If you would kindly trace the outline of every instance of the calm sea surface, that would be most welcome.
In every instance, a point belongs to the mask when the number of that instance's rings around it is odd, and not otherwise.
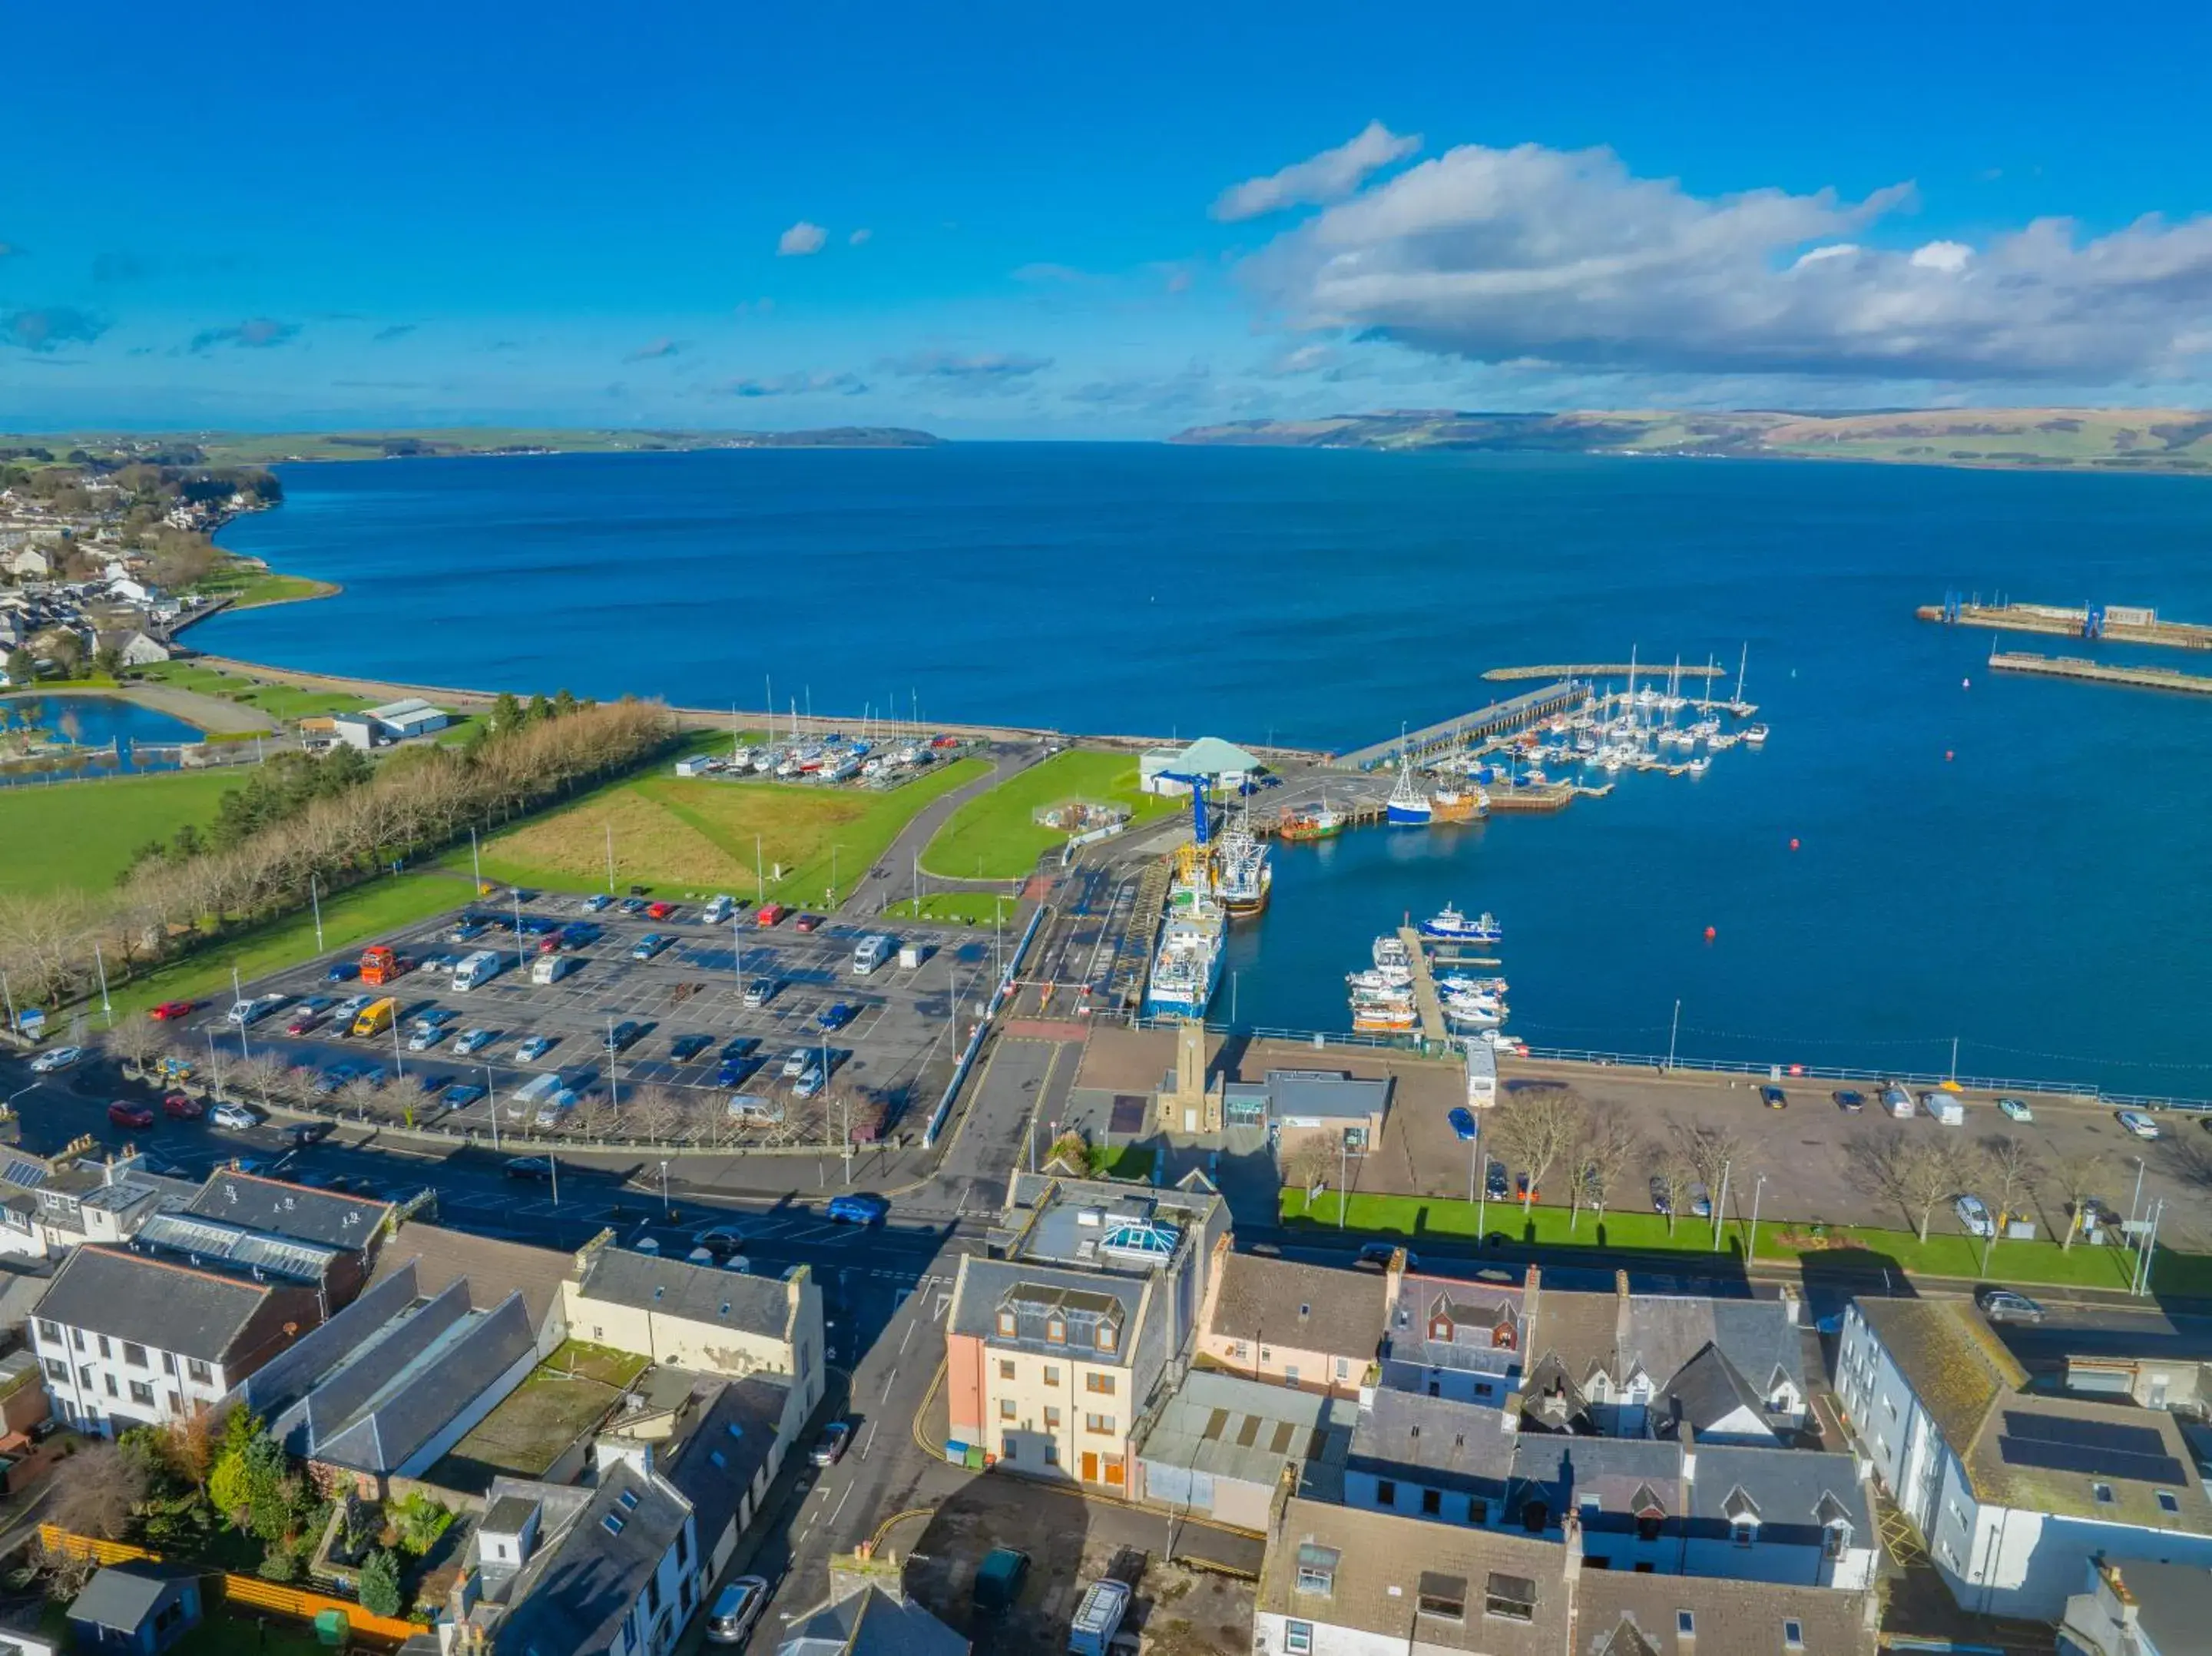
[[[1342,1028],[1341,978],[1378,930],[1452,899],[1502,919],[1516,1032],[1535,1043],[1632,1053],[1662,1052],[1678,997],[1684,1056],[1945,1069],[1956,1037],[1960,1074],[2094,1081],[2116,1090],[2212,1095],[2212,701],[1987,675],[1990,635],[1917,624],[1911,610],[1953,587],[2048,601],[2145,602],[2180,618],[2212,620],[2212,483],[1843,466],[1084,446],[964,445],[919,452],[775,451],[392,462],[286,468],[287,505],[227,528],[224,545],[347,588],[340,599],[216,618],[192,634],[199,648],[288,665],[412,682],[661,696],[687,705],[775,703],[1026,723],[1346,747],[1474,708],[1504,691],[1478,677],[1490,665],[1751,654],[1747,692],[1775,732],[1765,751],[1723,752],[1704,779],[1638,776],[1561,815],[1281,849],[1273,909],[1237,935],[1219,1012],[1261,1026]]]

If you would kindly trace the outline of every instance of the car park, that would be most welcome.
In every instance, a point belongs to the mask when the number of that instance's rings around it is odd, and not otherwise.
[[[1954,1203],[1954,1212],[1967,1233],[1977,1238],[1987,1238],[1994,1233],[1995,1225],[1986,1207],[1977,1196],[1968,1194],[1959,1196]]]
[[[164,1113],[173,1118],[185,1120],[199,1119],[205,1112],[202,1104],[187,1093],[179,1091],[173,1091],[164,1095],[161,1102]]]
[[[188,1001],[172,1001],[161,1003],[151,1009],[149,1015],[155,1021],[173,1021],[188,1017],[194,1009],[194,1003]]]
[[[473,1027],[464,1032],[456,1040],[454,1049],[456,1056],[470,1056],[489,1045],[496,1037],[494,1032],[482,1027]]]
[[[555,1044],[554,1038],[543,1035],[532,1035],[519,1044],[514,1055],[515,1060],[520,1062],[534,1062],[541,1059],[551,1050]]]
[[[1778,1110],[1786,1108],[1788,1100],[1786,1093],[1781,1087],[1771,1085],[1762,1085],[1759,1090],[1761,1103],[1767,1108]]]
[[[2034,1118],[2031,1108],[2021,1099],[2010,1097],[2003,1097],[1996,1101],[1998,1111],[2008,1119],[2020,1123],[2032,1123]]]
[[[1473,1112],[1464,1106],[1455,1106],[1448,1114],[1447,1120],[1456,1137],[1462,1142],[1473,1142],[1478,1135],[1478,1126]]]
[[[2142,1112],[2130,1110],[2118,1111],[2114,1118],[2124,1130],[2138,1139],[2148,1141],[2158,1139],[2161,1135],[2161,1129],[2151,1117]]]
[[[264,1118],[259,1112],[248,1106],[233,1102],[223,1102],[216,1104],[209,1113],[209,1118],[214,1126],[234,1130],[249,1129],[258,1125]]]
[[[649,961],[664,951],[673,940],[659,933],[648,933],[638,940],[629,952],[630,959],[636,961]]]
[[[1865,1106],[1865,1099],[1863,1094],[1856,1090],[1839,1089],[1832,1093],[1832,1099],[1838,1108],[1846,1112],[1856,1113],[1863,1111]]]
[[[824,1427],[817,1438],[810,1453],[810,1462],[817,1468],[827,1468],[835,1464],[842,1457],[851,1435],[851,1426],[846,1422],[833,1422]]]
[[[832,1222],[871,1225],[883,1221],[888,1215],[890,1205],[887,1198],[872,1192],[845,1192],[831,1199],[826,1209],[826,1215]]]
[[[71,1045],[64,1045],[41,1053],[31,1062],[29,1068],[33,1073],[41,1075],[52,1074],[73,1066],[80,1061],[83,1055],[82,1049]]]
[[[142,1129],[151,1128],[155,1123],[155,1111],[145,1105],[118,1099],[108,1105],[107,1115],[111,1123],[129,1129]]]
[[[1978,1292],[1975,1301],[1990,1323],[2040,1324],[2045,1318],[2045,1310],[2039,1303],[2016,1290],[1998,1287],[1984,1287]]]
[[[769,1583],[757,1574],[738,1577],[723,1587],[714,1601],[706,1623],[706,1639],[708,1643],[734,1646],[744,1642],[769,1598]]]

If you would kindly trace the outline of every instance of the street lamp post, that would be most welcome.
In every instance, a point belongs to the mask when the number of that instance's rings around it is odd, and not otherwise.
[[[1732,1161],[1724,1160],[1723,1175],[1712,1215],[1713,1226],[1712,1252],[1719,1251],[1725,1220],[1727,1195]]]
[[[2131,1200],[2129,1219],[2131,1227],[2137,1217],[2144,1173],[2144,1159],[2140,1156],[2131,1157],[2137,1168],[2137,1175]]]
[[[670,1210],[670,1199],[668,1185],[668,1162],[665,1159],[659,1161],[664,1209],[664,1221],[668,1220]]]
[[[1678,996],[1674,1004],[1673,1018],[1671,1022],[1667,1069],[1671,1075],[1675,1063],[1680,1002]]]
[[[311,898],[317,942],[317,951],[319,955],[325,949],[324,930],[319,910],[319,881],[316,875],[311,871]]]
[[[619,1093],[618,1055],[614,1037],[614,1019],[610,1013],[605,1045],[609,1061],[609,1076],[611,1107],[616,1125],[619,1124]]]
[[[1762,1172],[1756,1178],[1749,1235],[1745,1257],[1747,1269],[1755,1258],[1758,1241],[1757,1227],[1760,1198],[1767,1176]]]
[[[1345,1228],[1348,1198],[1348,1166],[1349,1133],[1345,1133],[1340,1139],[1340,1170],[1339,1191],[1340,1202],[1339,1227],[1340,1232]]]
[[[100,988],[102,1007],[108,1027],[112,1029],[113,1025],[113,1013],[104,964],[104,957],[99,941],[95,939],[94,947],[96,967]]]
[[[488,1063],[484,1068],[487,1079],[487,1102],[490,1120],[493,1146],[495,1155],[499,1153],[498,1103],[496,1093],[495,1078],[490,1067]]]

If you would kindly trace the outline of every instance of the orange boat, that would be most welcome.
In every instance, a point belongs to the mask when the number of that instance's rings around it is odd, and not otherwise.
[[[1431,823],[1462,822],[1480,819],[1488,813],[1488,798],[1480,788],[1465,791],[1441,788],[1431,795]]]

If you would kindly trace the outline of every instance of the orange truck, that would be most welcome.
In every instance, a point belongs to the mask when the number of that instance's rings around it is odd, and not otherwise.
[[[405,965],[392,947],[378,944],[365,950],[359,961],[361,982],[374,986],[394,983],[405,969]]]

